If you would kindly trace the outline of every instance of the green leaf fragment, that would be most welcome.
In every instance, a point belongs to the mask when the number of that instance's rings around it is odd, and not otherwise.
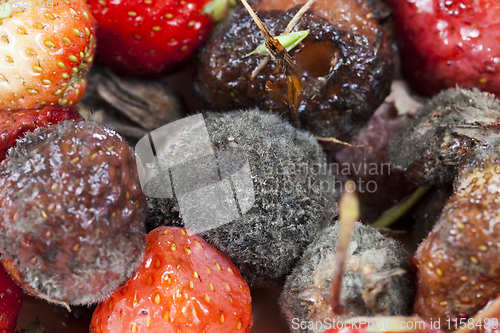
[[[229,14],[231,7],[237,6],[235,0],[212,0],[206,4],[203,8],[202,12],[205,14],[210,15],[215,22],[219,22],[227,18]]]
[[[288,52],[295,48],[300,42],[308,36],[309,32],[308,30],[303,30],[294,32],[273,37],[278,40]],[[265,42],[261,43],[255,50],[244,56],[247,57],[252,55],[259,56],[264,55],[268,55],[269,53],[265,45]]]

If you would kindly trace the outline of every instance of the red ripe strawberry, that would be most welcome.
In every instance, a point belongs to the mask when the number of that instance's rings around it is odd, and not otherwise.
[[[97,37],[101,46],[98,50],[99,58],[102,62],[116,71],[125,74],[139,76],[153,76],[173,70],[176,66],[188,60],[209,35],[215,19],[219,19],[228,8],[229,0],[142,0],[138,1],[133,0],[110,1],[106,0],[88,0],[90,7],[98,23]]]
[[[16,6],[10,7],[11,1],[5,5],[6,10],[0,12],[1,21],[0,30],[0,110],[17,110],[38,108],[44,105],[57,104],[65,106],[70,106],[77,103],[85,93],[87,85],[85,76],[93,60],[95,43],[94,38],[94,20],[84,0],[53,0],[52,8],[30,8],[25,11],[16,11]]]
[[[0,161],[4,159],[9,148],[13,146],[18,138],[22,136],[28,131],[32,131],[36,128],[41,127],[47,127],[66,120],[75,120],[80,121],[84,119],[75,108],[64,108],[49,106],[37,110],[10,111],[0,112]]]
[[[197,235],[188,230],[172,227],[159,227],[148,233],[146,254],[138,271],[123,287],[104,302],[98,305],[93,315],[89,332],[172,332],[195,333],[208,332],[217,333],[248,332],[252,324],[251,300],[249,288],[232,262],[224,255]]]
[[[500,95],[500,42],[500,31],[497,27],[500,23],[500,2],[496,0],[429,0],[425,1],[405,0],[388,0],[396,12],[396,19],[402,42],[403,72],[418,93],[429,95],[434,94],[445,88],[458,86],[465,87],[476,87]]]
[[[5,333],[13,332],[16,326],[18,313],[20,312],[22,304],[22,294],[21,289],[0,265],[0,332]]]

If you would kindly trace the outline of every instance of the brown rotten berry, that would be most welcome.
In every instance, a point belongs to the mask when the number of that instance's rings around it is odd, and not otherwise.
[[[19,141],[0,166],[0,250],[2,254],[2,264],[27,293],[61,305],[76,304],[89,304],[100,300],[129,278],[142,259],[145,235],[146,199],[142,192],[137,172],[134,153],[125,141],[115,132],[108,128],[93,122],[83,122],[77,123],[66,121],[52,127],[37,129]]]
[[[292,31],[309,30],[308,36],[289,53],[297,65],[303,87],[302,99],[298,108],[301,127],[319,136],[340,138],[365,124],[390,91],[392,76],[392,51],[383,31],[368,8],[359,1],[318,1],[302,17]],[[255,106],[278,113],[282,112],[265,88],[268,81],[274,83],[283,93],[287,93],[287,78],[273,61],[269,62],[253,80],[252,74],[264,57],[246,56],[264,42],[262,34],[244,7],[233,14],[201,51],[195,88],[203,104],[213,110],[231,110],[244,107]],[[281,35],[301,6],[300,2],[280,3],[276,1],[263,1],[255,6],[262,21],[272,35]],[[347,8],[352,12],[348,16],[341,15],[336,10]]]
[[[477,146],[461,165],[454,184],[454,193],[446,204],[436,225],[428,236],[420,245],[413,259],[418,268],[418,292],[414,311],[425,319],[435,321],[440,320],[442,329],[448,330],[454,327],[454,321],[473,316],[500,293],[500,204],[498,200],[500,193],[500,136],[495,136],[486,144]]]
[[[478,141],[483,142],[492,134],[498,132],[500,113],[500,104],[494,95],[476,90],[457,89],[447,89],[432,99],[416,112],[416,117],[391,141],[391,161],[394,168],[405,172],[406,176],[413,182],[421,186],[446,185],[452,182],[461,159]]]

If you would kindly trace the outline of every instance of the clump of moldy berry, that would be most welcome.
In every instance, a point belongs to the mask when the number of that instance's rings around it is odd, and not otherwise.
[[[289,272],[305,248],[314,238],[336,215],[336,209],[330,175],[323,168],[326,162],[325,155],[317,142],[312,135],[304,131],[298,130],[278,116],[261,112],[256,110],[231,112],[223,115],[213,115],[204,121],[221,170],[225,166],[237,165],[243,161],[248,161],[255,200],[252,207],[238,218],[229,223],[204,231],[201,235],[210,243],[230,257],[248,283],[254,286],[274,285],[282,283],[284,278]],[[163,225],[185,226],[179,214],[179,206],[175,199],[160,199],[148,198],[148,229]],[[168,165],[169,162],[160,160],[160,164]]]
[[[325,319],[342,320],[360,316],[391,315],[410,315],[413,298],[411,275],[408,255],[401,245],[395,240],[382,235],[377,229],[356,222],[352,231],[350,243],[347,248],[340,290],[340,300],[344,305],[343,314],[333,315],[331,300],[332,289],[337,260],[342,260],[337,255],[340,230],[340,222],[324,230],[321,234],[306,250],[295,268],[287,278],[281,294],[281,309],[291,331],[295,333],[323,333],[307,328],[296,327],[297,317],[301,322],[318,321],[326,323]]]
[[[409,179],[419,185],[426,186],[450,184],[455,174],[457,165],[465,154],[479,141],[484,141],[498,130],[500,115],[500,105],[494,95],[474,90],[456,89],[443,91],[417,111],[416,116],[397,137],[392,140],[391,147],[391,158],[393,167],[404,171]]]
[[[454,184],[454,192],[446,203],[436,224],[427,238],[420,244],[413,259],[418,269],[418,282],[417,297],[414,309],[416,314],[427,320],[440,321],[442,329],[448,331],[454,327],[446,324],[450,320],[454,323],[473,316],[500,293],[498,278],[500,270],[500,206],[498,199],[500,192],[500,136],[494,135],[488,142],[477,145],[461,163]]]
[[[27,293],[63,305],[90,304],[102,300],[130,277],[142,260],[145,236],[146,198],[142,192],[135,162],[135,154],[126,142],[113,130],[93,122],[79,122],[65,121],[47,128],[40,128],[18,140],[16,146],[10,149],[7,157],[0,165],[0,250],[2,254],[2,264]]]

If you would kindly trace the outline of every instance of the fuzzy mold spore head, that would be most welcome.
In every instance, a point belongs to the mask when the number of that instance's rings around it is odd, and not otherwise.
[[[325,156],[320,146],[311,134],[296,129],[276,115],[262,113],[256,110],[227,113],[223,116],[213,115],[206,120],[206,125],[221,173],[236,169],[243,159],[247,160],[250,167],[255,201],[251,209],[231,222],[203,232],[202,237],[229,256],[249,284],[254,286],[275,285],[283,282],[284,276],[289,272],[304,249],[314,238],[318,232],[326,226],[338,212],[334,200],[332,180],[328,173],[313,168],[326,165]],[[174,200],[148,198],[148,228],[154,228],[160,224],[169,225],[178,225],[183,223],[178,216],[178,208]]]
[[[307,248],[296,266],[286,280],[280,299],[282,313],[292,332],[297,333],[323,333],[326,326],[310,328],[306,323],[305,329],[300,327],[300,322],[321,322],[326,325],[330,319],[337,320],[361,316],[388,315],[410,315],[413,297],[409,259],[408,255],[401,245],[393,239],[382,235],[378,230],[357,222],[352,232],[342,283],[341,300],[345,306],[346,315],[341,317],[332,315],[330,296],[334,271],[335,254],[339,230],[339,223],[325,229],[319,237],[311,244]]]
[[[20,139],[0,166],[0,245],[2,263],[6,269],[28,293],[55,303],[76,305],[96,303],[105,298],[132,275],[140,263],[144,252],[146,199],[141,189],[133,152],[127,143],[113,130],[93,122],[79,122],[66,121],[47,128],[40,128]]]
[[[417,184],[427,186],[449,184],[453,179],[457,165],[464,154],[478,141],[483,141],[494,131],[498,129],[498,120],[500,116],[500,105],[494,95],[474,90],[456,89],[443,91],[418,110],[416,117],[391,143],[391,156],[393,167],[405,171],[408,178]]]

